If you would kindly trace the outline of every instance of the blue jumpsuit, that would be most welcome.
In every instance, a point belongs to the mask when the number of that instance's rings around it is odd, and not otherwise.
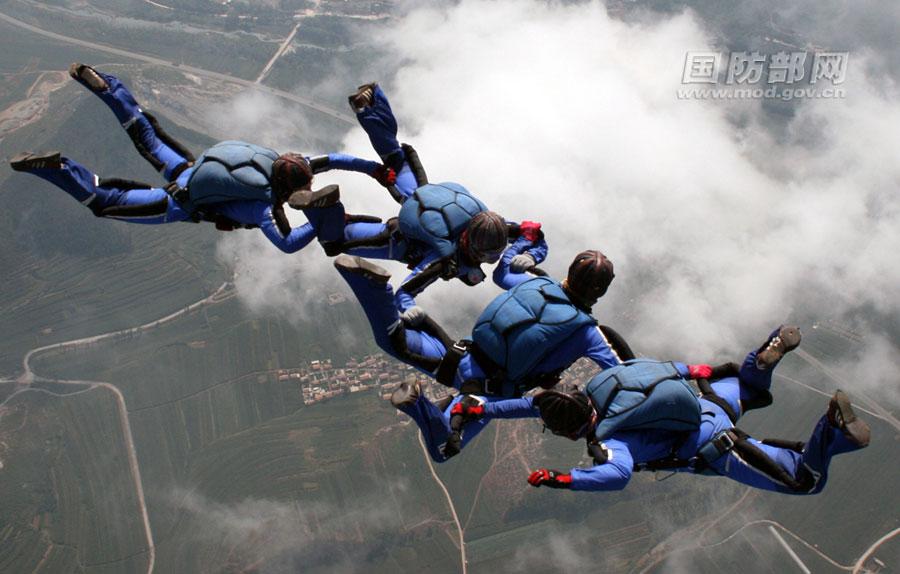
[[[702,414],[700,427],[685,439],[682,435],[660,430],[625,431],[616,433],[601,443],[607,452],[608,462],[585,469],[577,468],[571,470],[572,490],[599,491],[619,490],[625,488],[632,475],[635,463],[643,463],[664,458],[683,440],[677,451],[678,458],[689,459],[697,455],[699,449],[721,432],[734,426],[725,412],[714,403],[701,399]],[[831,457],[860,448],[849,440],[823,416],[817,423],[801,454],[793,450],[767,445],[755,439],[748,439],[778,464],[792,477],[798,477],[804,465],[816,480],[809,491],[798,492],[750,465],[734,449],[716,460],[704,474],[718,474],[755,488],[790,494],[817,494],[824,488]],[[755,366],[757,350],[748,354],[741,367],[739,377],[730,377],[711,383],[717,395],[725,399],[738,416],[742,415],[741,400],[752,399],[761,389],[766,391],[771,387],[772,369],[760,370]],[[519,418],[540,415],[529,397],[485,404],[485,418]],[[685,378],[688,373],[686,365],[675,363],[678,369]],[[426,419],[415,419],[422,429],[424,425],[435,425]],[[680,471],[692,472],[688,467]]]
[[[158,224],[182,221],[192,221],[191,214],[184,210],[163,188],[124,189],[114,185],[102,185],[99,177],[82,165],[68,158],[62,158],[62,169],[33,169],[28,171],[59,187],[98,215],[106,208],[117,206],[159,206],[141,215],[125,215],[112,217],[133,223]],[[112,111],[121,125],[130,132],[137,131],[136,144],[167,181],[172,181],[174,174],[178,174],[175,181],[184,188],[194,169],[183,167],[189,160],[161,139],[133,96],[120,80],[111,75],[97,72],[109,85],[108,89],[96,94]],[[271,204],[266,202],[237,200],[211,205],[209,211],[239,224],[258,226],[267,238],[283,252],[292,253],[302,249],[316,237],[315,229],[308,223],[284,233],[276,226]],[[379,164],[342,154],[329,154],[329,167],[371,174]]]
[[[400,305],[393,295],[390,284],[382,285],[363,276],[338,269],[360,302],[369,321],[376,342],[381,349],[392,356],[413,366],[433,378],[435,374],[399,354],[391,341],[391,333],[400,326]],[[535,373],[547,373],[566,368],[582,357],[587,357],[603,368],[619,365],[621,361],[597,326],[589,325],[579,329],[561,343],[535,367]],[[406,345],[410,352],[430,358],[441,359],[448,350],[439,338],[427,332],[411,328],[404,328]],[[498,284],[508,288],[534,277],[527,273],[511,273],[508,266],[514,256],[526,250],[531,243],[526,239],[520,238],[510,246],[502,258],[494,275]],[[466,381],[487,379],[486,373],[470,354],[466,354],[461,361],[455,377],[454,385],[457,389]]]
[[[400,232],[391,233],[387,224],[362,222],[345,223],[344,207],[340,204],[308,215],[311,224],[317,229],[320,241],[355,241],[384,237],[377,245],[351,248],[346,253],[372,259],[389,259],[411,264],[412,270],[395,294],[401,312],[414,305],[414,297],[431,283],[427,283],[412,291],[404,288],[410,280],[417,276],[427,267],[442,258],[435,250],[425,243],[405,238]],[[380,87],[375,86],[373,104],[357,114],[358,121],[367,134],[374,149],[387,166],[399,166],[395,187],[404,200],[412,195],[419,186],[397,138],[397,123],[387,99]],[[485,277],[479,266],[468,265],[457,256],[457,277],[470,285],[480,283]],[[539,264],[546,258],[548,250],[546,241],[542,238],[518,253],[527,253]]]

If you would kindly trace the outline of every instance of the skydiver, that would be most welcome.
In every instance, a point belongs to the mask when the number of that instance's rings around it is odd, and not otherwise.
[[[528,247],[518,253],[512,263],[514,271],[525,271],[542,262],[547,254],[547,246],[538,223],[527,221],[516,224],[487,209],[485,205],[457,183],[429,184],[415,150],[397,140],[397,123],[385,94],[377,84],[366,84],[349,98],[351,106],[386,168],[375,176],[402,206],[399,215],[385,223],[375,218],[345,217],[343,206],[336,200],[334,206],[309,215],[310,221],[319,233],[319,239],[328,254],[346,253],[376,259],[392,259],[406,263],[413,270],[397,291],[396,295],[401,314],[407,322],[417,326],[424,317],[424,309],[415,305],[414,297],[439,278],[446,280],[457,278],[470,286],[481,282],[486,278],[479,265],[496,263],[508,245],[526,237]],[[291,207],[306,208],[303,201],[290,201]]]
[[[620,352],[630,359],[633,354],[621,338],[607,327],[601,328],[590,314],[592,306],[606,291],[614,275],[611,261],[597,251],[585,251],[575,258],[563,283],[525,273],[505,273],[502,280],[510,290],[496,298],[486,309],[473,332],[473,340],[454,341],[427,315],[418,326],[410,325],[402,318],[389,281],[389,273],[370,261],[355,256],[341,255],[335,259],[335,266],[358,298],[371,325],[376,342],[385,352],[411,365],[445,385],[476,396],[516,397],[537,386],[548,388],[556,384],[562,372],[580,357],[587,357],[604,369],[621,364]],[[431,408],[420,402],[425,399],[414,387],[406,386],[392,396],[394,406],[415,418],[417,410]],[[501,270],[528,244],[523,238],[512,246],[501,263]],[[509,312],[498,315],[493,312],[505,303]],[[506,321],[512,321],[516,325],[507,329]],[[613,349],[610,339],[615,340],[618,351]]]
[[[545,426],[555,434],[574,440],[585,439],[596,465],[564,472],[543,468],[532,472],[527,481],[534,487],[608,491],[624,489],[635,471],[660,470],[724,476],[755,488],[789,494],[817,494],[825,487],[831,457],[866,447],[870,440],[870,428],[855,415],[848,396],[839,389],[830,399],[826,413],[819,419],[806,443],[774,439],[756,440],[734,426],[745,411],[772,403],[770,391],[773,370],[785,354],[800,344],[800,329],[788,326],[776,329],[760,348],[750,352],[740,367],[693,365],[678,363],[635,362],[597,375],[582,392],[575,388],[545,391],[535,396],[486,405],[482,415],[476,410],[468,418],[489,417],[494,409],[502,413],[502,418],[523,417],[530,413],[541,418]],[[693,429],[677,428],[687,424],[662,403],[677,404],[673,388],[685,388],[687,377],[700,378],[702,396],[692,396],[699,415]],[[632,403],[630,411],[624,407],[631,398],[603,394],[615,388],[630,388],[639,383],[646,386],[664,381],[670,385],[665,396],[651,404],[655,389],[647,395],[643,413]],[[651,372],[673,368],[674,372],[662,380]],[[714,378],[719,370],[727,375],[709,384],[705,377]],[[623,370],[640,368],[636,379]],[[605,406],[597,406],[599,397],[604,398]],[[688,413],[685,402],[679,413]]]
[[[315,230],[309,223],[292,229],[283,211],[283,203],[292,197],[309,205],[308,213],[328,205],[337,197],[337,186],[330,186],[313,192],[311,186],[314,174],[331,168],[362,172],[374,177],[384,169],[380,164],[342,154],[332,154],[311,159],[295,153],[279,154],[273,150],[245,142],[231,141],[222,142],[205,151],[198,159],[163,130],[152,115],[142,109],[128,89],[114,76],[100,72],[84,64],[74,63],[69,68],[70,76],[99,97],[112,111],[140,153],[169,183],[163,187],[117,178],[101,178],[82,165],[55,152],[39,154],[22,153],[10,160],[13,170],[31,173],[56,185],[87,207],[97,216],[136,223],[157,224],[181,221],[210,221],[220,230],[258,227],[275,246],[287,253],[297,252],[315,238]]]

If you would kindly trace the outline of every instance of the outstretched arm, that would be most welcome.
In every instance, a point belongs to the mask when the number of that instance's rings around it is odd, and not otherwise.
[[[534,275],[529,274],[527,270],[521,271],[513,271],[511,268],[514,259],[521,255],[525,255],[531,257],[535,264],[539,261],[534,256],[530,254],[530,250],[534,248],[534,243],[526,238],[521,236],[506,249],[492,275],[494,283],[503,289],[508,290],[534,277]],[[546,249],[543,254],[546,255]]]
[[[221,204],[217,211],[226,217],[239,223],[250,225],[257,225],[270,242],[285,253],[295,253],[307,245],[316,238],[316,231],[308,222],[299,227],[291,228],[286,218],[277,217],[272,205],[259,201],[234,201]]]
[[[632,476],[634,463],[633,456],[624,442],[614,439],[610,439],[602,443],[607,457],[607,461],[586,469],[576,468],[571,470],[571,489],[586,491],[610,491],[624,489]]]
[[[621,364],[623,361],[613,349],[599,328],[595,325],[590,325],[585,328],[585,339],[586,349],[583,356],[587,357],[596,363],[600,367],[606,369]]]
[[[531,418],[540,417],[539,410],[533,406],[533,397],[525,397],[514,399],[489,400],[483,406],[485,419],[508,419]]]
[[[373,177],[380,167],[382,167],[380,163],[356,157],[348,154],[338,153],[331,153],[331,154],[312,157],[308,159],[314,174],[321,173],[332,170],[350,171],[364,173]]]

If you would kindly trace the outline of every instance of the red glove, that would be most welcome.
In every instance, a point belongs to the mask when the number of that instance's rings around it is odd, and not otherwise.
[[[698,364],[696,365],[687,365],[690,379],[709,379],[712,374],[712,366],[705,364]]]
[[[451,409],[450,415],[462,415],[465,419],[478,418],[484,415],[484,408],[483,404],[471,405],[464,404],[464,401],[459,401]]]
[[[540,469],[535,471],[528,477],[528,481],[532,486],[539,487],[543,485],[553,488],[570,488],[572,479],[571,475],[567,473],[563,473],[556,470]]]
[[[539,240],[542,236],[540,223],[531,221],[524,221],[519,224],[521,235],[531,242]]]
[[[371,176],[383,186],[387,187],[396,183],[397,174],[393,169],[382,165],[378,165],[373,172]]]

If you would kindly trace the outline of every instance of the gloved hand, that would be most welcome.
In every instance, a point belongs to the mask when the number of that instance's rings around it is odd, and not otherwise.
[[[421,324],[423,320],[428,316],[426,312],[422,307],[415,305],[400,313],[400,318],[406,326],[415,327]]]
[[[701,364],[691,365],[687,365],[690,379],[708,379],[711,377],[713,370],[711,366],[707,364]]]
[[[461,451],[461,434],[458,432],[452,432],[443,446],[442,453],[446,459],[453,457]]]
[[[541,225],[539,222],[527,221],[522,221],[519,225],[521,236],[532,242],[538,241],[543,235],[541,231]]]
[[[729,362],[712,367],[712,372],[708,378],[711,380],[717,380],[729,377],[739,377],[740,367],[737,363]]]
[[[533,257],[528,254],[520,254],[513,257],[510,262],[510,271],[517,273],[523,273],[534,267],[536,263]]]
[[[387,187],[396,183],[397,175],[393,169],[382,165],[378,165],[371,175],[378,183],[385,187]]]
[[[528,483],[535,487],[546,486],[553,488],[570,488],[572,479],[570,474],[561,472],[556,470],[540,469],[531,473],[528,479]]]
[[[472,420],[478,420],[484,416],[484,404],[473,397],[466,397],[466,398],[456,403],[451,409],[451,417],[455,415],[462,415],[464,423]]]

